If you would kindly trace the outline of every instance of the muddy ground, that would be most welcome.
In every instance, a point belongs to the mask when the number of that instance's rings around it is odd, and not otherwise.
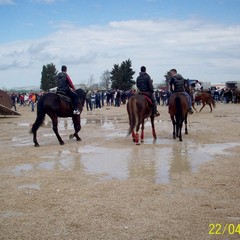
[[[105,108],[88,112],[84,109],[82,116],[81,142],[67,139],[73,128],[70,120],[60,119],[59,127],[61,136],[65,142],[64,146],[59,145],[53,132],[48,117],[38,133],[39,149],[33,146],[32,137],[29,133],[30,126],[35,121],[36,112],[31,112],[30,107],[17,107],[22,117],[0,117],[0,239],[82,239],[110,239],[138,240],[145,239],[240,239],[240,117],[238,104],[218,104],[211,114],[207,106],[201,113],[195,113],[189,117],[189,135],[183,135],[183,143],[172,139],[172,127],[166,106],[158,107],[161,115],[156,121],[157,142],[152,141],[150,122],[146,122],[145,142],[139,146],[134,145],[130,137],[126,137],[128,122],[126,106]]]

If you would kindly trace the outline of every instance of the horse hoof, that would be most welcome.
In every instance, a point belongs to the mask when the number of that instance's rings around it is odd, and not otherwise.
[[[82,139],[81,138],[77,138],[77,141],[82,141]]]
[[[34,147],[40,147],[40,145],[39,144],[35,144]]]
[[[69,137],[69,139],[73,139],[74,138],[74,134],[70,134]]]
[[[65,143],[64,142],[60,142],[60,145],[64,145]]]

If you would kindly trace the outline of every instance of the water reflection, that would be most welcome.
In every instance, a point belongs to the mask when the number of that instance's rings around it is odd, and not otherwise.
[[[240,145],[240,143],[229,143],[215,144],[199,145],[187,140],[182,142],[176,141],[162,140],[158,139],[155,144],[143,144],[137,147],[133,144],[126,147],[116,146],[112,147],[99,144],[95,144],[75,147],[69,146],[69,148],[62,149],[52,153],[41,156],[42,162],[35,164],[24,164],[18,165],[10,169],[0,169],[0,175],[9,171],[16,176],[31,174],[35,171],[53,171],[77,172],[85,176],[94,176],[100,179],[110,179],[115,178],[121,180],[132,178],[143,178],[155,183],[169,183],[175,174],[183,174],[187,172],[196,172],[199,166],[204,163],[213,159],[217,155],[226,155],[232,153],[227,150]],[[151,142],[147,138],[146,143]]]

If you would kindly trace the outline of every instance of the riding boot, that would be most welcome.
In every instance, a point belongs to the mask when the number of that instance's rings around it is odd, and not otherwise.
[[[189,114],[193,114],[194,113],[191,107],[188,111]]]
[[[160,113],[158,112],[156,104],[154,102],[153,107],[153,116],[156,117],[160,116]]]

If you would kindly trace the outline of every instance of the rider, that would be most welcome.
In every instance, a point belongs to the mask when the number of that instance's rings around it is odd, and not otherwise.
[[[187,80],[186,80],[181,76],[183,75],[178,74],[176,69],[171,69],[170,72],[171,76],[170,85],[170,89],[172,93],[179,92],[181,92],[187,97],[189,105],[189,111],[188,109],[189,114],[193,114],[192,105],[192,101],[190,96],[186,91],[186,86],[188,85]]]
[[[63,65],[59,74],[58,72],[57,79],[57,85],[58,91],[62,91],[66,93],[65,94],[71,98],[73,105],[73,110],[74,108],[73,114],[77,115],[81,114],[80,113],[78,109],[78,99],[79,101],[77,94],[72,91],[76,89],[75,88],[71,79],[68,75],[67,72],[67,67]]]
[[[147,94],[151,99],[153,106],[153,116],[155,117],[160,116],[160,113],[158,112],[155,100],[153,93],[154,92],[153,87],[152,81],[150,77],[146,72],[146,67],[144,66],[142,66],[140,70],[141,70],[138,77],[137,78],[136,82],[138,90],[141,92],[147,93]]]

